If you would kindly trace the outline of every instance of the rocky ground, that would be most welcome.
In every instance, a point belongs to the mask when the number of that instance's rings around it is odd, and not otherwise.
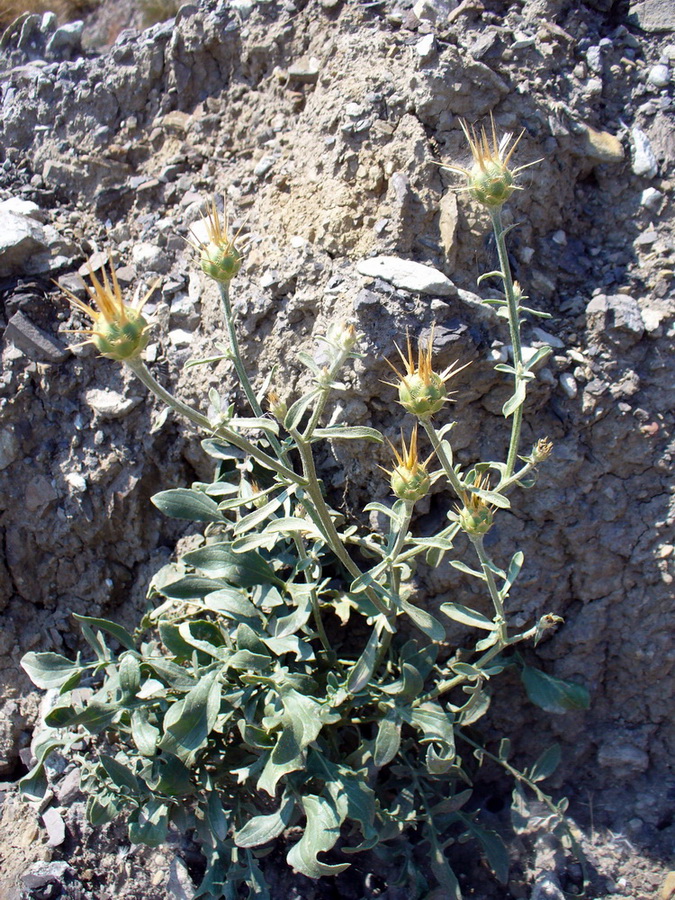
[[[215,293],[198,274],[185,238],[208,197],[221,194],[249,249],[234,295],[244,353],[259,380],[276,364],[275,385],[291,398],[305,378],[295,355],[335,318],[352,320],[366,336],[367,358],[355,368],[343,408],[351,424],[374,424],[394,439],[400,425],[383,358],[404,335],[436,325],[439,363],[473,362],[457,381],[454,442],[461,463],[503,451],[505,437],[498,413],[505,396],[492,365],[508,353],[505,327],[479,300],[478,275],[495,264],[488,223],[436,161],[468,161],[459,119],[476,122],[491,114],[499,131],[524,132],[516,162],[542,161],[525,171],[509,210],[513,269],[534,305],[554,317],[526,325],[526,345],[553,344],[554,354],[539,374],[526,411],[525,443],[549,434],[556,450],[537,487],[490,537],[500,559],[521,546],[528,561],[512,612],[523,625],[548,611],[565,617],[565,625],[535,651],[548,672],[582,681],[592,692],[590,712],[537,718],[515,685],[502,687],[484,734],[510,733],[524,765],[556,738],[565,753],[553,790],[568,795],[595,874],[589,897],[674,897],[673,854],[673,538],[673,212],[675,12],[667,0],[636,3],[488,0],[393,2],[206,0],[145,31],[118,29],[139,24],[136,7],[108,0],[85,25],[60,28],[49,16],[24,19],[0,38],[0,290],[3,339],[0,384],[0,522],[5,552],[0,564],[0,685],[0,896],[153,899],[192,896],[190,876],[200,865],[191,848],[178,842],[157,852],[130,846],[118,827],[95,832],[86,823],[74,765],[58,757],[51,768],[52,790],[39,810],[18,799],[14,783],[28,768],[40,699],[18,666],[22,653],[42,648],[70,654],[80,647],[70,612],[108,615],[135,626],[150,576],[170,556],[181,531],[147,502],[154,492],[210,474],[197,437],[147,399],[142,388],[112,363],[95,359],[89,348],[70,350],[68,329],[80,327],[51,281],[78,293],[88,266],[97,269],[111,252],[130,294],[162,278],[150,305],[157,323],[146,355],[155,375],[185,398],[200,403],[210,385],[234,392],[228,365],[183,369],[187,359],[210,354],[221,334]],[[574,865],[535,840],[512,840],[513,877],[505,894],[470,857],[460,862],[467,898],[557,898],[580,883]],[[388,498],[379,457],[341,449],[322,460],[322,476],[338,503],[358,517],[365,501]],[[355,867],[335,883],[317,885],[279,870],[274,897],[399,897],[381,872]],[[450,567],[422,574],[419,591],[431,608],[466,586]],[[407,281],[379,257],[421,262],[438,271],[429,283]],[[488,771],[488,805],[499,822],[506,785]],[[420,526],[431,528],[446,510],[434,495],[421,510]]]

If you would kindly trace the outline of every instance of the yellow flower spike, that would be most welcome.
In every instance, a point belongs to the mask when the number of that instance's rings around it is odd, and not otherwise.
[[[480,536],[486,534],[492,526],[494,519],[494,506],[490,505],[483,497],[471,491],[467,491],[462,494],[463,507],[457,509],[459,522],[463,530],[469,535]],[[477,477],[474,487],[480,490],[490,490],[490,476],[486,473]]]
[[[396,464],[392,471],[379,467],[390,476],[390,483],[393,493],[400,499],[413,503],[419,500],[427,494],[431,484],[431,479],[426,468],[433,454],[425,462],[420,462],[418,457],[417,440],[418,429],[416,423],[411,434],[409,445],[406,445],[405,438],[401,430],[401,452],[388,440]]]
[[[385,360],[400,380],[398,384],[384,382],[399,389],[399,401],[406,410],[421,419],[430,418],[440,410],[453,392],[448,392],[446,382],[465,368],[469,363],[458,367],[457,360],[441,373],[435,372],[433,366],[433,349],[434,325],[425,348],[418,342],[417,362],[415,359],[409,335],[407,335],[407,358],[402,352],[399,347],[395,345],[405,369],[405,374],[400,372],[389,360]]]
[[[227,221],[223,224],[217,210],[215,200],[212,200],[201,220],[201,228],[204,232],[205,239],[200,238],[196,232],[191,229],[191,233],[194,241],[187,241],[199,254],[202,271],[217,282],[227,284],[237,275],[241,268],[243,258],[241,253],[235,245],[239,232],[232,239],[228,235]]]
[[[160,279],[155,282],[136,307],[128,306],[124,302],[112,259],[109,258],[110,280],[104,266],[101,280],[90,270],[89,275],[91,286],[85,285],[90,304],[85,303],[67,289],[62,289],[72,306],[84,313],[92,320],[94,327],[76,332],[90,335],[89,339],[78,346],[88,343],[93,343],[102,356],[118,361],[130,360],[139,356],[148,343],[147,331],[151,325],[141,314],[145,304],[155,290]]]
[[[532,455],[534,462],[538,464],[547,460],[553,449],[553,444],[547,437],[539,439],[532,449]]]
[[[468,142],[474,164],[471,169],[457,165],[440,163],[441,167],[467,178],[468,182],[466,188],[473,198],[490,209],[498,209],[507,201],[514,191],[522,189],[516,183],[516,179],[520,172],[542,160],[537,160],[521,166],[509,168],[511,158],[524,133],[524,129],[514,141],[512,134],[506,133],[498,140],[493,118],[491,114],[491,142],[483,126],[479,133],[460,119],[460,124]]]
[[[278,393],[274,390],[270,390],[267,395],[267,400],[270,413],[279,421],[283,422],[288,411],[287,403],[281,399]]]

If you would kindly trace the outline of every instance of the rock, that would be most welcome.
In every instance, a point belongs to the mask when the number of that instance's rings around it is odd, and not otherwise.
[[[191,345],[193,337],[193,333],[183,329],[174,329],[170,331],[168,336],[171,343],[176,349],[186,348]]]
[[[449,3],[448,0],[417,0],[412,9],[414,16],[420,21],[427,21],[434,24],[438,21],[446,21],[450,13],[458,4],[452,0]]]
[[[675,895],[675,871],[670,871],[666,876],[659,895],[659,900],[671,900]]]
[[[456,236],[459,212],[458,211],[457,195],[455,191],[447,191],[441,199],[439,206],[439,228],[441,244],[448,264],[452,269],[457,252],[456,241]]]
[[[654,212],[657,212],[661,204],[664,194],[660,191],[652,187],[651,187],[644,190],[641,196],[640,205]]]
[[[289,66],[287,73],[289,78],[302,83],[312,84],[317,82],[320,69],[320,61],[315,57],[301,57]]]
[[[254,174],[258,177],[263,177],[272,169],[276,162],[276,157],[269,155],[265,155],[259,160],[254,169]]]
[[[583,151],[585,156],[600,163],[617,163],[622,161],[624,157],[624,151],[620,140],[615,136],[607,132],[599,132],[589,126],[585,126]]]
[[[195,889],[186,866],[184,862],[178,857],[174,856],[170,863],[169,872],[169,876],[166,887],[168,895],[176,900],[193,900],[195,893]]]
[[[565,896],[561,889],[558,879],[552,872],[547,872],[537,876],[531,896],[531,900],[565,900]]]
[[[17,457],[19,450],[19,444],[16,436],[11,428],[7,427],[3,427],[0,431],[0,471],[6,469]]]
[[[72,492],[77,493],[75,494],[84,493],[87,489],[88,486],[86,477],[76,472],[72,472],[65,475],[65,480]]]
[[[622,742],[613,737],[609,741],[603,743],[598,752],[598,762],[600,766],[634,772],[645,772],[649,767],[649,754],[635,745],[627,742]]]
[[[253,0],[230,0],[230,5],[239,15],[242,21],[246,21],[250,17],[255,5]]]
[[[632,170],[636,175],[651,178],[655,177],[658,172],[658,165],[648,137],[641,129],[635,127],[631,129],[631,136],[633,144],[633,153]]]
[[[109,389],[102,389],[94,388],[85,392],[85,400],[90,407],[104,419],[122,419],[143,401],[140,397],[125,397],[117,392]]]
[[[565,346],[564,342],[558,337],[549,333],[538,327],[535,327],[531,329],[533,337],[555,349],[563,349]]]
[[[5,333],[5,338],[10,341],[29,358],[35,361],[53,364],[64,361],[69,356],[69,350],[56,338],[48,334],[34,324],[29,317],[19,310],[9,320]]]
[[[426,35],[419,40],[415,46],[415,51],[422,61],[425,61],[431,58],[435,50],[435,37],[433,33]]]
[[[49,807],[42,815],[42,820],[48,835],[48,842],[49,846],[54,847],[60,846],[65,840],[66,835],[65,824],[61,812],[53,807]]]
[[[81,171],[77,166],[54,159],[48,159],[44,164],[42,171],[42,177],[46,183],[68,190],[77,190],[81,181]]]
[[[574,399],[578,393],[578,386],[576,381],[572,374],[568,373],[562,373],[559,378],[559,382],[561,387],[564,392],[570,399]]]
[[[588,304],[586,308],[586,321],[588,329],[598,334],[607,334],[614,340],[633,343],[639,339],[644,332],[644,324],[639,306],[633,297],[626,295],[619,295],[607,296],[600,294],[594,297]]]
[[[26,509],[31,512],[42,509],[58,498],[59,494],[53,485],[44,475],[38,474],[28,483],[24,496],[24,501]]]
[[[670,81],[670,71],[668,65],[662,64],[658,64],[650,68],[648,79],[648,83],[658,88],[664,88],[668,86]]]
[[[47,43],[46,50],[47,55],[60,57],[74,53],[80,49],[84,23],[80,20],[76,20],[65,24],[57,28]]]
[[[31,217],[8,211],[0,211],[0,278],[22,271],[32,256],[47,250],[47,238],[43,226]]]
[[[34,219],[40,222],[44,221],[45,216],[38,205],[34,202],[17,197],[11,197],[0,202],[0,214],[4,212],[8,212]]]
[[[671,32],[675,30],[675,6],[671,0],[643,0],[630,6],[628,17],[629,22],[636,24],[644,31],[655,33]]]
[[[148,272],[165,273],[169,271],[170,267],[170,260],[164,250],[155,244],[148,242],[142,242],[135,245],[132,250],[132,260],[141,272]]]
[[[392,256],[378,256],[361,260],[356,267],[359,273],[368,277],[381,279],[392,284],[396,287],[409,291],[440,296],[447,296],[456,295],[456,289],[453,283],[442,273],[436,269],[413,261],[405,260]]]
[[[192,115],[180,110],[172,110],[164,115],[161,120],[161,124],[165,129],[176,132],[183,135],[187,134],[190,128],[192,121]]]
[[[59,802],[63,806],[69,806],[81,794],[80,787],[80,770],[75,767],[65,774],[62,780],[56,787],[56,796]]]
[[[181,324],[189,331],[193,331],[199,324],[200,320],[200,316],[188,294],[182,293],[177,295],[172,299],[170,307],[170,321]]]
[[[24,887],[29,891],[38,889],[50,884],[62,884],[65,878],[74,876],[74,871],[65,861],[41,862],[33,863],[28,870],[20,877]]]

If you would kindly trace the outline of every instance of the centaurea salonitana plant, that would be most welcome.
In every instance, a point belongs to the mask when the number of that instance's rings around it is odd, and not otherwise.
[[[500,882],[508,881],[508,852],[467,807],[475,759],[494,758],[515,778],[514,800],[522,822],[529,791],[548,808],[547,828],[564,829],[564,804],[545,795],[537,783],[554,769],[559,753],[553,747],[524,773],[509,763],[507,740],[494,753],[477,743],[476,724],[490,706],[489,686],[506,666],[518,667],[529,698],[550,712],[586,707],[586,691],[526,665],[514,648],[523,641],[537,641],[561,620],[548,614],[522,628],[511,621],[509,597],[524,561],[517,549],[503,568],[487,553],[485,538],[518,486],[529,486],[552,449],[543,437],[526,457],[518,456],[522,411],[535,359],[523,364],[520,336],[523,295],[511,278],[499,211],[523,167],[509,168],[514,146],[467,131],[474,158],[470,194],[488,208],[496,232],[505,298],[492,301],[509,324],[514,365],[498,367],[513,379],[514,390],[502,413],[512,422],[507,459],[481,461],[466,469],[454,462],[448,406],[463,366],[435,367],[432,337],[414,353],[410,337],[395,384],[401,409],[393,422],[402,439],[386,472],[395,498],[391,503],[370,502],[355,523],[333,509],[317,471],[316,444],[346,440],[384,444],[380,431],[325,418],[333,393],[346,390],[340,374],[359,354],[360,337],[353,324],[334,322],[322,337],[322,363],[301,352],[310,384],[298,397],[282,397],[271,372],[256,392],[240,350],[229,292],[246,258],[211,204],[195,244],[202,270],[219,288],[228,340],[221,359],[231,360],[248,407],[242,415],[212,388],[206,414],[176,398],[154,378],[142,359],[146,322],[123,302],[116,278],[93,281],[93,303],[74,303],[92,318],[91,338],[101,352],[127,365],[155,396],[204,433],[203,449],[217,461],[214,481],[161,492],[152,501],[164,514],[203,524],[202,543],[156,574],[149,588],[150,609],[135,634],[104,618],[78,616],[95,659],[71,661],[55,653],[28,653],[22,663],[38,687],[58,689],[59,699],[44,720],[49,727],[34,749],[38,762],[22,783],[28,796],[42,795],[45,757],[54,749],[70,752],[80,764],[89,820],[97,826],[125,814],[131,840],[157,846],[174,827],[193,833],[204,855],[205,871],[197,896],[210,900],[270,897],[264,873],[270,842],[284,841],[289,866],[310,878],[340,875],[355,853],[370,851],[393,884],[404,885],[413,900],[438,882],[449,900],[460,900],[460,886],[445,851],[472,837]],[[491,612],[486,614],[453,599],[432,615],[416,593],[415,571],[436,566],[449,553],[452,565],[479,583]],[[433,535],[415,535],[415,504],[444,484],[450,497],[448,521]],[[385,529],[365,530],[361,522],[371,512],[387,523]],[[462,646],[448,646],[448,622],[463,630]],[[455,537],[466,534],[470,564],[459,558]],[[131,324],[135,329],[134,348],[115,336]],[[418,443],[427,436],[432,453],[420,458]],[[401,426],[400,415],[414,417],[413,427]],[[419,863],[421,847],[428,847],[427,863]]]

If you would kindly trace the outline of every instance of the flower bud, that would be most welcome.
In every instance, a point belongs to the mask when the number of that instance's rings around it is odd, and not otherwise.
[[[287,403],[281,399],[276,391],[270,390],[267,395],[267,399],[270,412],[279,422],[283,422],[288,411]]]
[[[241,268],[244,257],[235,245],[236,237],[232,239],[227,234],[227,224],[223,225],[214,201],[212,201],[205,216],[193,226],[192,231],[194,242],[189,242],[199,254],[200,265],[204,273],[209,277],[222,284],[227,284],[237,275]]]
[[[462,508],[459,512],[459,522],[461,527],[467,534],[477,536],[486,534],[492,526],[494,519],[493,509],[486,505],[481,506],[472,504],[470,506]]]
[[[547,437],[542,439],[539,439],[532,449],[532,457],[535,463],[541,463],[548,459],[553,449],[553,444]]]
[[[390,484],[393,492],[398,498],[411,503],[418,501],[428,493],[431,485],[431,479],[426,468],[431,457],[423,463],[418,459],[417,440],[417,425],[415,425],[411,434],[410,442],[407,446],[402,432],[401,437],[402,453],[390,443],[396,466],[388,473],[390,477]]]
[[[98,330],[92,333],[92,342],[104,357],[119,361],[125,361],[138,356],[145,348],[149,340],[147,332],[148,324],[142,315],[136,310],[127,306],[124,320],[98,321]]]

